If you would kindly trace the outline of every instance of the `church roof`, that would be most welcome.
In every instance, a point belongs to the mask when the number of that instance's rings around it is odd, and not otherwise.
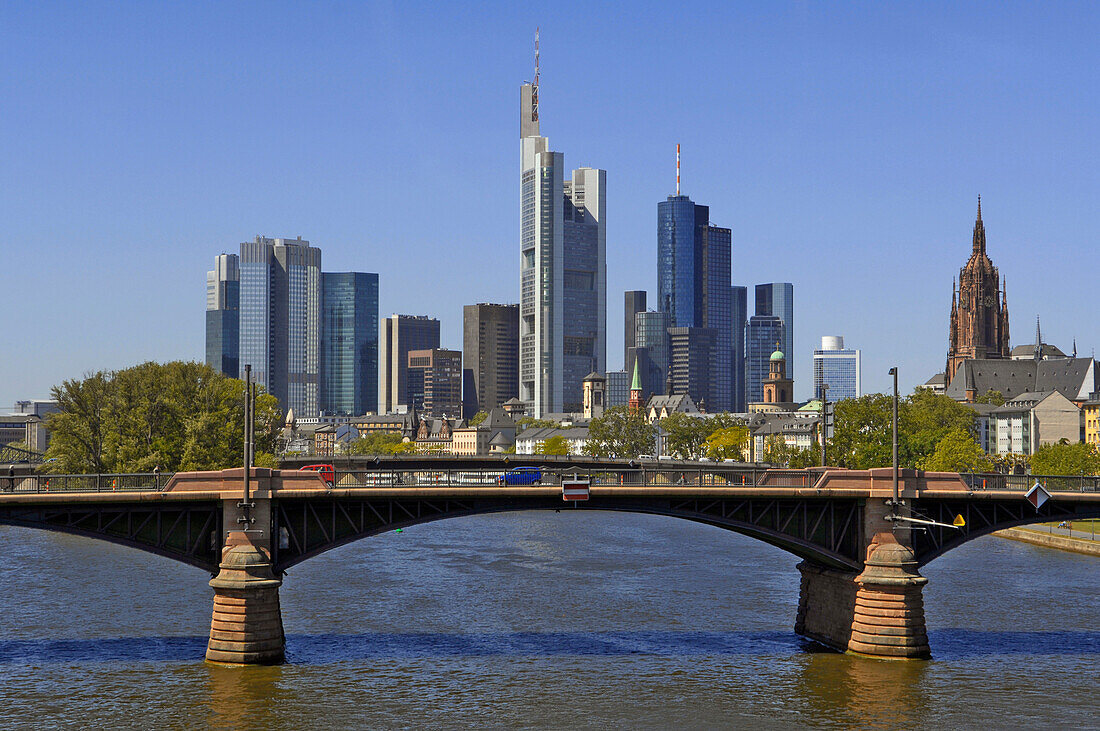
[[[777,350],[771,354],[770,359],[772,361],[785,360],[785,356],[783,352],[779,350]]]
[[[1011,349],[1011,358],[1034,358],[1035,349],[1035,344],[1019,345]],[[1042,343],[1042,352],[1044,358],[1063,358],[1068,356],[1056,346],[1048,343]]]
[[[633,374],[631,386],[631,390],[641,391],[642,387],[640,377],[638,358],[635,358]]]
[[[1097,390],[1095,362],[1090,358],[1057,358],[1043,361],[1027,360],[985,359],[966,360],[960,367],[946,390],[946,395],[958,401],[966,400],[967,391],[972,391],[980,396],[990,390],[998,391],[1008,400],[1029,392],[1057,391],[1071,401],[1086,400],[1090,393]]]

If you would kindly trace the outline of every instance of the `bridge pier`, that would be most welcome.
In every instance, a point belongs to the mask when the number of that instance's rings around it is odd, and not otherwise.
[[[213,612],[206,659],[212,662],[235,665],[276,664],[283,661],[285,645],[278,591],[282,581],[273,574],[270,551],[252,542],[246,532],[228,532],[218,575],[208,583],[214,588]]]
[[[882,533],[875,536],[869,548],[864,570],[859,574],[821,566],[805,560],[798,565],[802,576],[799,605],[795,628],[797,633],[838,650],[880,658],[923,659],[930,657],[923,606],[922,592],[927,579],[919,575],[912,550],[896,541],[891,533]]]

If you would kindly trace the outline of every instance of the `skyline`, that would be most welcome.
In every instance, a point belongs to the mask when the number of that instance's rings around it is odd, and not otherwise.
[[[1036,313],[1050,343],[1088,355],[1100,340],[1100,326],[1081,317],[1090,289],[1085,279],[1066,277],[1068,266],[1091,255],[1097,221],[1085,219],[1100,188],[1091,120],[1096,113],[1097,9],[1056,18],[1022,5],[1007,13],[943,7],[935,20],[905,8],[765,10],[714,8],[671,32],[658,11],[630,26],[600,8],[577,29],[569,11],[468,16],[456,8],[325,6],[327,14],[280,6],[114,8],[12,4],[0,8],[0,22],[14,32],[2,53],[10,75],[1,82],[10,110],[0,128],[16,144],[3,165],[19,186],[0,202],[9,230],[9,285],[32,299],[3,325],[4,341],[21,343],[0,366],[0,409],[19,399],[47,397],[50,386],[92,370],[121,368],[148,360],[203,360],[205,276],[213,257],[257,235],[306,238],[325,253],[325,270],[379,272],[381,318],[393,313],[439,317],[444,348],[462,348],[462,306],[479,302],[518,302],[518,189],[515,178],[515,88],[533,74],[533,28],[542,26],[540,112],[554,146],[575,162],[608,170],[607,370],[621,368],[622,291],[641,288],[656,296],[655,204],[675,190],[675,144],[683,143],[683,193],[709,205],[716,225],[732,228],[734,285],[789,281],[797,288],[795,352],[789,355],[798,398],[810,398],[812,351],[823,335],[841,335],[864,355],[864,392],[884,391],[896,362],[904,392],[941,370],[947,349],[951,279],[968,257],[977,195],[981,192],[990,256],[1006,277],[1015,346],[1030,342]],[[255,58],[246,51],[281,38],[302,53]],[[502,264],[499,277],[480,265],[487,257]],[[911,273],[896,293],[885,278]],[[731,78],[712,72],[717,67],[747,71]],[[666,104],[674,91],[683,108]],[[203,27],[197,38],[179,30]]]

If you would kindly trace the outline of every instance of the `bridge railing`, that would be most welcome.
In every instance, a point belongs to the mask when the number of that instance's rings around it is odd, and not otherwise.
[[[158,473],[91,474],[64,475],[60,474],[40,474],[10,477],[0,476],[0,490],[7,493],[61,493],[70,492],[157,491],[162,490],[175,473],[162,472]]]
[[[781,486],[809,486],[814,478],[811,474],[795,470],[769,473],[765,470],[725,471],[717,472],[704,467],[666,467],[654,465],[634,468],[590,468],[528,467],[485,469],[402,470],[398,469],[334,470],[332,486],[341,488],[460,486],[556,486],[573,479],[584,480],[593,485],[667,487],[684,486],[749,487],[758,485]]]
[[[1100,476],[1085,476],[1011,475],[993,473],[960,473],[960,477],[973,490],[1015,490],[1028,491],[1037,481],[1047,490],[1053,492],[1061,491],[1068,492],[1100,492]]]

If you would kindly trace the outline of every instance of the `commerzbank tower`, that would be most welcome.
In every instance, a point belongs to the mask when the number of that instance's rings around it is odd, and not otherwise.
[[[606,362],[606,244],[605,240],[606,170],[583,167],[573,170],[571,180],[564,179],[564,154],[550,150],[548,139],[540,135],[538,34],[534,80],[521,86],[521,279],[519,397],[526,405],[528,415],[540,418],[547,414],[582,411],[582,380],[592,372],[604,374]]]

